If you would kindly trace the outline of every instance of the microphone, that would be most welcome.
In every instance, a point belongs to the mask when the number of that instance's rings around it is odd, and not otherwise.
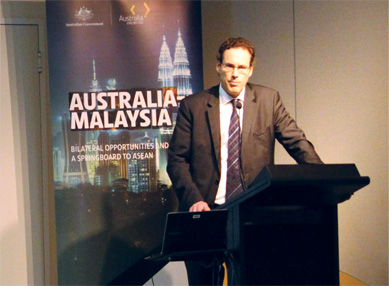
[[[237,109],[241,109],[242,108],[242,104],[240,100],[237,99],[236,102],[236,107]]]

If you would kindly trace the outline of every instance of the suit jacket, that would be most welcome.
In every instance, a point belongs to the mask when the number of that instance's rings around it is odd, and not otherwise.
[[[181,101],[175,128],[168,151],[168,163],[167,170],[180,203],[179,210],[186,211],[195,203],[199,201],[205,201],[210,205],[214,204],[220,178],[221,162],[221,151],[219,101],[219,85],[194,94]],[[274,154],[275,138],[279,141],[291,156],[299,163],[322,163],[313,146],[306,138],[303,132],[286,110],[277,91],[263,86],[248,83],[246,87],[243,115],[241,161],[245,186],[249,186],[260,171],[267,165],[274,164]]]

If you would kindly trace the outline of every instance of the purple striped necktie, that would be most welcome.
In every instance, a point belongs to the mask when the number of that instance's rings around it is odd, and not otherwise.
[[[229,128],[228,149],[227,172],[226,201],[234,197],[243,191],[243,188],[241,179],[241,175],[240,150],[241,146],[240,137],[240,122],[236,107],[238,100],[232,100],[231,102],[233,105],[233,111],[231,116]]]

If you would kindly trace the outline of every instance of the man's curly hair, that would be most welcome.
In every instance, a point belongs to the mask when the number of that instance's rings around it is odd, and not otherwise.
[[[247,40],[241,37],[233,38],[231,37],[224,41],[221,45],[217,53],[216,57],[218,62],[223,63],[223,57],[224,51],[225,51],[232,48],[242,48],[247,50],[250,54],[251,55],[250,66],[252,66],[254,62],[255,56],[255,49],[253,45]]]

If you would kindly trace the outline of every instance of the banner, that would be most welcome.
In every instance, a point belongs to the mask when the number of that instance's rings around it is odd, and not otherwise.
[[[156,250],[161,244],[166,213],[177,209],[177,201],[166,171],[167,150],[174,127],[180,101],[186,96],[203,88],[202,66],[201,15],[200,1],[55,1],[46,1],[48,35],[54,176],[59,284],[73,285],[78,284],[108,284]]]

